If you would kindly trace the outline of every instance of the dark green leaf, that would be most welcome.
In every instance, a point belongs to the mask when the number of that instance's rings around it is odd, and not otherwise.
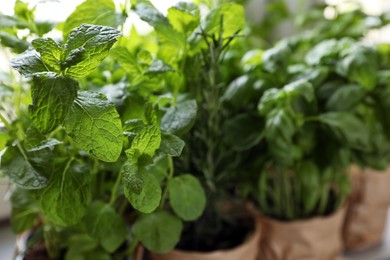
[[[366,93],[364,89],[358,85],[348,85],[344,86],[339,86],[339,88],[331,95],[326,104],[326,108],[329,110],[334,111],[349,111],[354,108],[362,101],[365,96],[365,92]]]
[[[25,147],[28,152],[33,152],[42,150],[48,148],[52,150],[55,145],[58,145],[63,143],[57,140],[58,139],[51,138],[47,139],[45,135],[41,134],[35,127],[31,127],[26,131]]]
[[[72,159],[66,162],[57,163],[54,169],[55,174],[52,174],[48,186],[40,191],[40,207],[44,214],[46,219],[55,224],[63,226],[73,225],[79,222],[84,215],[91,199],[91,185],[90,176],[87,166],[78,164]]]
[[[104,95],[96,93],[80,91],[82,92],[78,92],[78,96],[64,121],[64,126],[67,132],[80,147],[82,149],[91,155],[103,161],[112,162],[116,161],[121,154],[123,141],[122,136],[122,127],[118,112],[115,109],[114,105],[107,100]]]
[[[170,182],[168,187],[170,202],[173,209],[176,214],[184,220],[189,221],[197,219],[203,212],[206,204],[206,200],[205,193],[199,181],[194,176],[187,174],[173,178]]]
[[[11,67],[16,70],[21,74],[27,77],[31,77],[34,73],[44,72],[48,71],[48,70],[40,58],[38,53],[34,50],[30,49],[11,59],[10,64]]]
[[[141,216],[138,220],[134,223],[132,231],[136,238],[140,240],[143,245],[148,249],[154,252],[161,253],[165,253],[173,249],[179,241],[183,226],[181,221],[173,215],[164,211],[157,211],[153,213]]]
[[[31,229],[37,217],[37,213],[33,210],[28,208],[17,208],[13,207],[12,209],[11,218],[11,224],[12,230],[15,234],[19,234],[27,230]]]
[[[33,84],[31,89],[31,93],[33,101],[32,105],[29,106],[29,110],[31,118],[37,128],[44,134],[51,132],[61,124],[68,113],[77,94],[78,82],[68,77],[61,76],[54,73],[48,73],[42,74],[42,73],[33,77]]]
[[[107,252],[112,253],[116,251],[121,244],[125,241],[127,233],[126,230],[126,224],[123,219],[110,205],[103,202],[98,201],[90,205],[84,218],[84,224],[86,227],[87,231],[91,236],[96,238]]]
[[[170,132],[175,134],[179,134],[187,132],[193,125],[195,121],[197,113],[197,104],[195,100],[189,100],[177,104],[175,107],[170,107],[166,112],[162,118],[161,125],[161,129],[166,132]]]
[[[181,139],[175,135],[171,134],[167,133],[169,134],[163,134],[160,148],[160,152],[161,152],[168,155],[176,157],[180,156],[183,149],[185,145],[185,142]]]
[[[121,169],[124,187],[128,194],[129,193],[134,193],[138,195],[142,192],[144,185],[144,175],[139,171],[138,166],[134,163],[133,163],[129,161],[125,162]]]
[[[1,160],[1,171],[7,176],[8,176],[11,182],[24,189],[40,189],[44,188],[47,184],[47,179],[43,176],[38,173],[26,158],[24,158],[20,151],[15,147],[8,147],[4,154],[2,155]]]

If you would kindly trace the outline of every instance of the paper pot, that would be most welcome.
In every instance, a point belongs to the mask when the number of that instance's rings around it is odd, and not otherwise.
[[[192,252],[188,251],[174,250],[168,253],[164,254],[149,253],[149,259],[154,260],[256,260],[258,253],[258,246],[260,238],[260,232],[261,234],[260,226],[256,222],[256,230],[248,236],[248,238],[240,245],[234,248],[226,250],[221,250],[210,252],[205,253],[201,252]]]
[[[274,220],[263,216],[259,217],[263,230],[263,235],[260,242],[259,259],[264,260],[333,260],[338,258],[342,250],[342,236],[341,232],[343,220],[345,215],[345,206],[333,214],[326,217],[318,217],[306,220],[286,222]]]
[[[347,213],[343,229],[343,237],[345,249],[349,251],[357,251],[364,250],[376,245],[382,241],[387,220],[387,214],[390,203],[390,169],[384,172],[379,172],[371,169],[367,169],[363,171],[356,167],[352,167],[351,172],[352,188],[353,192],[349,199]]]

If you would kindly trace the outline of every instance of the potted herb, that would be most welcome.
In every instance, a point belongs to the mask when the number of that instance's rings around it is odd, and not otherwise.
[[[198,6],[188,3],[181,3],[170,8],[166,17],[161,14],[148,2],[142,1],[133,7],[138,16],[154,28],[159,44],[155,55],[174,70],[161,78],[165,83],[168,92],[162,92],[161,98],[173,107],[166,109],[166,114],[162,117],[163,121],[168,118],[188,118],[188,112],[197,107],[196,117],[192,122],[192,128],[186,133],[180,125],[175,124],[163,125],[163,129],[176,134],[186,142],[182,156],[173,162],[175,172],[190,172],[200,180],[206,191],[207,204],[204,213],[193,224],[185,223],[182,236],[175,250],[165,254],[150,254],[153,259],[195,258],[216,259],[229,255],[234,259],[255,259],[257,252],[257,241],[259,236],[255,231],[254,217],[246,210],[241,201],[234,202],[234,183],[230,180],[238,178],[239,161],[232,159],[237,155],[237,151],[229,151],[229,147],[224,143],[222,134],[225,120],[229,117],[230,112],[223,101],[223,95],[229,82],[235,78],[238,58],[236,52],[242,53],[242,49],[234,46],[239,43],[238,35],[244,26],[244,13],[241,5],[229,3],[215,6],[202,18]],[[127,47],[129,53],[126,57],[114,54],[123,67],[127,66],[128,78],[132,77],[134,62],[127,57],[131,56],[140,59],[140,52],[136,47],[133,51]],[[156,251],[141,239],[142,243],[151,251]],[[123,47],[126,47],[126,38],[123,42]]]
[[[11,181],[12,227],[17,234],[31,229],[26,252],[18,252],[28,258],[40,252],[39,258],[56,257],[71,259],[77,257],[111,259],[122,259],[132,254],[139,241],[157,252],[166,252],[173,248],[179,240],[183,221],[195,220],[202,212],[205,204],[204,192],[198,180],[190,174],[174,175],[172,157],[180,156],[185,143],[170,130],[176,125],[184,134],[189,129],[196,114],[196,106],[172,108],[152,95],[165,85],[160,85],[159,76],[172,70],[160,60],[154,58],[147,52],[142,53],[143,62],[138,73],[138,83],[127,80],[125,70],[117,65],[113,59],[105,59],[122,33],[115,28],[125,20],[124,13],[118,13],[112,0],[97,1],[86,1],[77,7],[63,25],[63,42],[48,38],[35,38],[28,49],[11,60],[11,67],[27,78],[20,81],[11,71],[9,81],[4,81],[1,86],[8,91],[2,92],[1,115],[1,172]],[[104,19],[91,19],[103,10],[107,12]],[[126,50],[118,48],[115,55],[127,55]],[[19,17],[2,17],[9,20],[19,22]],[[172,113],[185,114],[183,118],[172,117]],[[150,234],[166,234],[167,236],[154,236]]]

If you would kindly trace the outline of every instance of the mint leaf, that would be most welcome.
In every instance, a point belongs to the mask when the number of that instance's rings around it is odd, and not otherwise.
[[[29,110],[31,118],[36,127],[44,134],[49,133],[61,124],[66,116],[77,94],[78,83],[74,80],[68,77],[61,76],[54,73],[42,73],[33,77],[33,82],[31,92],[33,103],[29,106]]]
[[[161,132],[158,126],[159,125],[149,125],[151,126],[144,127],[141,131],[135,138],[132,143],[131,148],[126,151],[126,154],[130,157],[134,156],[134,151],[139,151],[135,154],[141,155],[144,154],[148,155],[151,157],[155,156],[154,155],[156,150],[160,147],[161,139]],[[134,158],[132,159],[136,159],[138,158]]]
[[[47,148],[52,149],[56,145],[62,144],[63,143],[57,140],[58,139],[51,138],[47,139],[45,135],[41,134],[35,127],[29,127],[26,132],[26,136],[24,145],[27,151],[29,152],[33,152],[42,150]]]
[[[176,214],[184,220],[189,221],[197,219],[203,212],[206,204],[206,200],[205,193],[199,181],[194,176],[187,174],[173,178],[170,182],[168,186],[170,202],[173,209]]]
[[[122,138],[122,127],[119,115],[112,103],[108,101],[104,95],[97,93],[83,91],[79,91],[77,99],[74,102],[63,124],[67,132],[77,144],[82,149],[94,157],[103,161],[110,162],[116,161],[119,157],[122,150],[123,139]]]
[[[197,11],[196,7],[197,6],[191,3],[181,3],[192,7],[193,12],[189,12],[183,8],[180,8],[180,6],[175,6],[168,9],[168,12],[167,17],[169,21],[172,25],[175,30],[182,33],[186,33],[190,32],[196,28],[199,24],[199,11]]]
[[[54,71],[59,73],[61,70],[61,64],[62,56],[64,51],[61,45],[60,45],[52,39],[50,38],[47,39],[43,38],[39,38],[32,41],[32,44],[36,51],[40,53],[40,57],[43,62],[44,62],[46,66],[50,68],[50,71]]]
[[[64,46],[65,50],[65,59],[62,63],[62,69],[65,70],[67,76],[78,78],[86,76],[95,69],[108,54],[109,50],[116,41],[121,35],[121,32],[111,27],[94,25],[84,24],[70,31],[70,33],[67,41]]]
[[[185,145],[185,142],[181,139],[175,135],[167,133],[162,135],[162,139],[160,149],[158,150],[163,153],[171,156],[176,157],[180,156]]]
[[[175,216],[171,214],[164,211],[156,211],[151,214],[143,215],[134,223],[132,231],[136,238],[140,240],[143,245],[148,249],[154,252],[159,253],[165,253],[173,249],[179,241],[183,226],[182,222]]]
[[[27,77],[31,77],[34,73],[44,72],[48,71],[48,70],[45,65],[41,59],[39,55],[39,53],[32,49],[30,49],[18,55],[10,60],[10,65],[13,69],[17,70],[20,74]]]
[[[136,76],[143,73],[143,71],[142,67],[138,62],[137,60],[133,55],[127,48],[121,46],[113,48],[110,52],[110,55],[117,61],[121,64],[121,65],[130,75],[135,76]]]
[[[166,64],[164,64],[164,62],[160,60],[155,60],[154,59],[145,73],[146,74],[157,74],[162,73],[171,72],[175,71],[172,67]]]
[[[125,190],[130,194],[130,193],[134,193],[138,195],[142,192],[144,185],[144,180],[143,175],[138,169],[138,165],[135,164],[129,161],[125,162],[121,169],[122,173],[123,179],[122,179],[125,186]]]
[[[40,189],[44,188],[47,184],[47,178],[39,174],[30,163],[27,159],[25,159],[19,150],[15,147],[8,147],[4,153],[1,158],[1,165],[0,169],[9,178],[11,182],[15,184],[19,187],[25,189]]]
[[[143,184],[142,191],[138,194],[127,188],[130,187],[127,185],[128,181],[125,176],[123,180],[125,185],[124,184],[124,189],[125,195],[133,207],[139,211],[145,213],[151,213],[159,206],[162,194],[160,184],[156,178],[152,175],[148,173],[143,173]]]
[[[57,174],[52,174],[48,186],[40,191],[39,197],[40,207],[44,214],[46,219],[55,224],[63,226],[73,225],[79,222],[84,215],[87,207],[91,199],[91,185],[90,176],[87,168],[83,165],[77,164],[71,159],[69,162],[57,163],[53,171]]]
[[[193,125],[195,121],[197,112],[197,104],[195,100],[189,100],[178,104],[174,107],[170,107],[163,116],[161,122],[161,129],[166,132],[170,132],[175,134],[179,134],[184,133],[190,129]]]
[[[91,236],[96,238],[107,252],[112,253],[116,251],[121,244],[125,241],[127,233],[126,229],[126,224],[121,216],[113,209],[111,205],[105,203],[100,201],[97,201],[90,205],[86,214],[83,221],[87,231]]]
[[[79,5],[72,13],[67,19],[64,24],[63,31],[64,36],[68,35],[71,30],[76,27],[80,25],[85,23],[89,24],[102,25],[116,27],[124,22],[126,18],[125,16],[121,14],[116,12],[115,5],[112,0],[86,0]]]

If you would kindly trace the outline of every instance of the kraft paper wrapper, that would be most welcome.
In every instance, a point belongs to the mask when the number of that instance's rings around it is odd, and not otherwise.
[[[364,250],[376,245],[382,241],[387,220],[387,214],[390,203],[390,172],[389,167],[386,172],[380,172],[370,169],[361,170],[354,165],[351,169],[352,193],[348,203],[348,208],[343,230],[343,236],[345,249],[351,251],[359,251]]]
[[[264,260],[330,260],[341,259],[340,255],[343,248],[341,231],[343,221],[345,214],[345,206],[333,214],[326,217],[318,217],[306,220],[287,222],[273,220],[263,216],[259,216],[259,220],[261,221],[264,235],[261,240],[259,254],[259,259]]]
[[[251,234],[248,237],[244,242],[244,243],[232,249],[225,250],[221,250],[210,252],[205,253],[201,252],[191,252],[187,251],[175,250],[165,254],[158,254],[150,252],[149,255],[149,259],[154,260],[256,260],[258,253],[261,229],[256,221],[256,230]]]

